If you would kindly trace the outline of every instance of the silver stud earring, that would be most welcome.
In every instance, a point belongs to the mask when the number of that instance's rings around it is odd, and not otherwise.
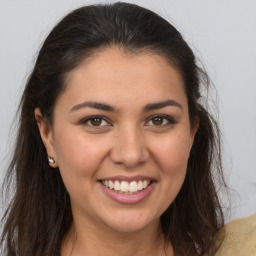
[[[55,162],[54,158],[50,156],[48,156],[48,160],[49,164],[54,164]]]

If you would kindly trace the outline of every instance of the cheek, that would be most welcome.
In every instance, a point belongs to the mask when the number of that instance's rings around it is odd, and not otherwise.
[[[101,139],[91,138],[87,136],[85,137],[83,132],[65,132],[63,129],[56,137],[56,148],[55,146],[58,162],[59,168],[63,181],[68,192],[71,198],[72,203],[76,205],[80,205],[80,207],[84,208],[83,201],[90,201],[93,194],[92,191],[96,188],[93,185],[97,179],[97,171],[99,167],[107,153],[107,143],[103,143]]]
[[[161,204],[161,208],[160,215],[164,212],[174,200],[179,192],[183,184],[186,175],[187,169],[187,164],[190,152],[190,136],[187,136],[186,133],[180,133],[173,136],[169,136],[155,144],[155,149],[154,153],[156,161],[161,171],[160,177],[160,181],[162,185],[160,195],[162,196]]]
[[[106,144],[99,139],[95,139],[95,137],[84,136],[84,133],[75,131],[70,132],[61,131],[56,138],[56,148],[55,146],[59,166],[61,173],[70,176],[74,176],[78,178],[78,180],[80,176],[91,176],[91,179],[93,179],[94,172],[95,172],[107,153],[107,149]]]
[[[164,172],[168,173],[172,173],[173,175],[178,174],[182,171],[186,171],[187,163],[189,157],[190,151],[190,143],[191,139],[189,133],[178,132],[167,136],[166,136],[159,140],[152,141],[152,146],[150,147],[154,149],[153,155],[155,156],[155,160]]]
[[[156,139],[154,142],[154,151],[152,155],[154,155],[158,166],[161,171],[160,177],[163,184],[163,188],[167,196],[168,193],[170,199],[174,199],[179,191],[184,181],[186,174],[187,168],[187,164],[190,153],[190,147],[191,139],[190,132],[184,132],[184,130],[180,130],[176,132],[157,141]]]

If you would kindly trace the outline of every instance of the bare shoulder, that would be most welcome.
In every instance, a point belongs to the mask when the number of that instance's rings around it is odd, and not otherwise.
[[[245,218],[239,218],[232,221],[228,223],[220,230],[219,237],[219,248],[215,256],[256,256],[256,213],[250,216]]]

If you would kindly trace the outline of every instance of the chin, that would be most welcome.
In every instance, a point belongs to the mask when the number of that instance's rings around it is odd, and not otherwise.
[[[119,214],[107,220],[107,218],[104,222],[109,228],[118,232],[125,233],[129,233],[138,232],[144,229],[154,225],[160,221],[160,217],[156,219],[149,218],[144,214],[141,213],[139,214],[126,213],[124,214]]]
[[[129,223],[125,222],[127,223],[111,223],[107,226],[110,228],[114,231],[122,233],[131,233],[138,232],[142,230],[148,226],[141,223]]]

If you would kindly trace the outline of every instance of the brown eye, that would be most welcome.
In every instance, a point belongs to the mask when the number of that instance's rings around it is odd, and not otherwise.
[[[90,117],[89,117],[83,120],[81,120],[80,124],[90,127],[95,127],[95,128],[97,127],[102,128],[107,126],[111,126],[111,125],[104,117],[98,116],[92,116]]]
[[[100,126],[102,122],[102,118],[92,118],[94,119],[90,119],[90,121],[91,125],[96,126]]]
[[[163,123],[163,117],[157,116],[159,117],[155,117],[152,119],[152,123],[155,125],[162,125]]]
[[[155,126],[155,127],[159,126],[160,127],[158,128],[171,126],[177,123],[172,117],[166,115],[158,114],[159,115],[152,116],[147,123],[147,126]]]

